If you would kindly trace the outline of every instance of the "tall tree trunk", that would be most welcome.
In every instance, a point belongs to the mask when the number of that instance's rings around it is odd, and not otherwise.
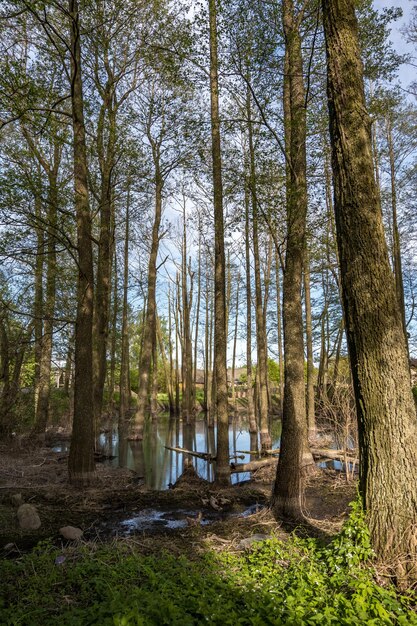
[[[405,337],[408,349],[408,340],[406,323],[402,269],[400,238],[397,214],[397,193],[395,171],[395,166],[394,149],[392,135],[391,120],[387,119],[387,137],[389,156],[390,168],[391,190],[392,221],[393,251],[393,261],[397,300],[401,314]]]
[[[282,6],[282,14],[285,42],[284,109],[285,144],[287,160],[286,193],[287,221],[287,242],[283,288],[283,317],[285,373],[283,419],[281,446],[273,497],[275,514],[295,519],[302,518],[302,503],[304,488],[304,475],[308,467],[314,467],[314,462],[308,448],[304,368],[303,318],[301,297],[303,264],[305,245],[307,202],[306,169],[306,98],[303,75],[303,65],[301,48],[300,25],[301,13],[297,14],[292,0],[284,0]]]
[[[169,357],[169,374],[171,391],[171,395],[169,396],[170,406],[169,408],[171,416],[176,414],[175,403],[176,375],[174,369],[173,345],[172,340],[172,311],[171,292],[169,287],[168,298],[168,335]]]
[[[129,256],[130,196],[130,180],[128,184],[125,221],[124,263],[123,284],[123,297],[121,355],[120,374],[120,384],[119,382],[120,396],[119,427],[119,436],[126,437],[127,431],[127,424],[130,406],[131,395],[130,378],[129,353],[128,305],[128,280]]]
[[[116,120],[116,114],[111,101],[111,97],[107,94],[100,113],[97,136],[98,150],[101,177],[100,190],[100,229],[97,260],[97,269],[93,325],[93,405],[95,425],[97,430],[102,415],[104,387],[106,378],[107,362],[107,349],[109,329],[110,298],[111,288],[111,272],[113,241],[112,227],[113,223],[112,214],[113,205],[112,200],[112,174],[115,158]],[[107,147],[104,146],[104,138],[105,130],[108,134]],[[108,119],[106,124],[106,114]]]
[[[258,391],[257,398],[258,402],[260,439],[262,452],[271,448],[271,438],[269,430],[268,413],[268,394],[267,381],[268,377],[267,358],[266,329],[263,305],[261,278],[261,266],[259,256],[258,203],[256,185],[255,154],[253,140],[252,115],[250,93],[248,88],[246,105],[248,121],[249,157],[250,176],[249,174],[253,218],[252,223],[254,268],[255,284],[255,313],[257,348],[257,364],[256,377],[258,385]]]
[[[235,412],[237,408],[236,402],[235,379],[236,358],[237,344],[238,327],[239,309],[239,290],[240,276],[237,277],[236,298],[236,303],[235,320],[233,338],[232,366],[231,371],[231,380],[232,398],[232,402]]]
[[[116,356],[117,323],[118,313],[118,282],[117,259],[117,255],[115,249],[113,251],[114,258],[113,281],[113,297],[112,308],[111,331],[110,354],[109,390],[109,412],[112,417],[115,411],[115,404],[114,400],[115,384]]]
[[[379,196],[374,177],[371,144],[371,122],[366,110],[363,82],[363,71],[358,41],[358,33],[353,0],[322,0],[326,46],[328,81],[328,94],[337,237],[347,337],[357,409],[360,453],[360,490],[367,513],[372,543],[377,555],[394,569],[399,584],[417,580],[417,424],[415,407],[411,391],[407,346],[385,239]]]
[[[193,282],[193,275],[189,266],[187,266],[187,234],[185,204],[184,202],[183,223],[182,267],[181,289],[182,311],[182,327],[183,331],[182,335],[183,361],[183,385],[182,408],[183,415],[187,422],[194,417],[195,399],[195,390],[193,382],[192,348],[190,312],[192,304]],[[188,276],[190,276],[190,287],[188,290]]]
[[[250,251],[250,208],[249,189],[247,184],[245,184],[245,257],[246,283],[246,356],[247,378],[247,400],[249,427],[250,434],[257,433],[257,427],[254,403],[252,369],[252,299],[251,276]]]
[[[314,435],[316,431],[315,414],[314,370],[313,349],[312,324],[311,295],[310,278],[310,261],[308,251],[306,249],[304,268],[304,281],[305,303],[305,316],[306,336],[307,358],[307,391],[306,396],[307,404],[306,408],[307,414],[307,420],[309,435]]]
[[[92,482],[95,477],[94,448],[93,389],[92,347],[94,277],[91,232],[91,220],[88,189],[88,181],[81,66],[81,46],[80,39],[81,29],[77,0],[69,0],[71,70],[71,97],[74,143],[73,147],[74,163],[75,206],[77,229],[78,273],[75,342],[74,417],[68,464],[70,482],[82,487]]]
[[[34,384],[35,415],[36,415],[39,395],[40,373],[40,367],[42,355],[43,314],[43,278],[45,249],[45,235],[43,226],[42,211],[42,196],[39,189],[34,198],[35,212],[35,228],[37,245],[36,246],[36,251],[34,291],[34,353],[35,361]]]
[[[148,404],[152,355],[152,350],[156,340],[156,296],[157,260],[160,237],[159,233],[162,211],[162,198],[163,182],[157,162],[155,164],[155,213],[152,234],[151,248],[148,266],[147,299],[146,315],[143,327],[143,338],[139,368],[139,382],[136,414],[131,431],[130,438],[139,440],[143,438],[143,434],[145,415]]]
[[[284,361],[282,343],[282,316],[280,272],[281,266],[277,249],[275,252],[276,283],[277,318],[277,329],[278,351],[279,375],[280,401],[281,416],[283,411],[284,383]]]
[[[215,296],[214,337],[214,367],[216,399],[217,433],[217,447],[216,480],[220,483],[229,483],[230,479],[229,450],[228,431],[229,427],[228,412],[227,373],[227,353],[225,285],[224,217],[223,212],[223,194],[222,175],[221,142],[219,108],[218,66],[217,49],[217,17],[216,0],[209,0],[210,61],[210,84],[211,118],[214,212],[215,246],[215,279],[214,292]]]
[[[48,423],[51,380],[52,351],[56,292],[56,275],[57,271],[55,237],[57,219],[58,197],[57,181],[59,162],[56,149],[54,167],[49,170],[48,207],[47,218],[48,228],[46,248],[47,256],[47,271],[44,309],[43,313],[44,321],[39,378],[38,398],[36,406],[35,433],[44,434]]]
[[[194,390],[196,389],[197,375],[197,363],[198,349],[199,329],[200,319],[201,297],[201,241],[202,237],[201,230],[201,221],[199,221],[199,230],[198,253],[198,261],[197,284],[197,291],[196,306],[195,321],[194,344],[193,382],[193,386]]]

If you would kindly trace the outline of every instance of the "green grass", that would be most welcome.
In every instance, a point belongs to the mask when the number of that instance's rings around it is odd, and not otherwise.
[[[323,547],[315,540],[292,537],[284,543],[275,539],[258,543],[250,552],[193,554],[191,542],[189,556],[178,557],[168,553],[146,556],[137,553],[134,542],[87,545],[59,551],[48,543],[41,544],[35,551],[15,561],[3,561],[0,566],[1,593],[0,608],[0,624],[5,625],[45,626],[52,624],[85,626],[91,624],[120,626],[173,624],[185,626],[197,624],[230,625],[348,625],[390,625],[411,626],[417,624],[417,617],[410,607],[415,598],[401,596],[392,588],[384,588],[376,584],[369,560],[372,556],[367,531],[354,510],[350,521],[329,546]]]

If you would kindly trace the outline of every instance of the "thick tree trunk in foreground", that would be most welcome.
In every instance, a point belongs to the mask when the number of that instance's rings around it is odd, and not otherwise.
[[[301,294],[303,265],[305,246],[307,203],[306,168],[306,106],[301,47],[300,24],[300,14],[297,15],[292,0],[284,0],[282,17],[285,37],[284,115],[286,155],[287,159],[286,194],[287,216],[287,244],[283,285],[283,318],[285,375],[281,448],[273,496],[273,508],[277,515],[295,519],[302,518],[303,478],[307,468],[314,467],[314,461],[308,447],[304,371],[303,319]]]
[[[215,279],[214,290],[215,308],[214,331],[214,367],[216,398],[217,435],[217,451],[216,480],[220,483],[229,483],[230,477],[228,430],[229,425],[228,414],[227,369],[226,365],[227,355],[225,283],[224,219],[223,214],[223,198],[219,103],[217,45],[217,21],[216,0],[209,0],[210,56],[210,84],[212,149],[214,206],[215,252]]]
[[[328,91],[337,234],[346,329],[357,408],[360,452],[360,488],[368,518],[373,546],[377,553],[395,572],[399,583],[403,585],[417,578],[417,423],[414,403],[411,392],[407,350],[393,275],[390,268],[378,192],[374,178],[371,145],[370,120],[365,108],[363,73],[358,44],[357,26],[353,0],[323,0],[323,9],[328,71]]]
[[[80,26],[77,0],[69,0],[71,48],[71,95],[74,143],[73,150],[74,160],[75,209],[76,213],[78,261],[77,308],[76,319],[75,342],[74,420],[69,456],[69,478],[71,483],[84,486],[92,482],[95,476],[94,449],[93,392],[92,345],[93,311],[93,284],[94,280],[91,232],[91,221],[88,190],[87,164],[82,87],[80,37]]]

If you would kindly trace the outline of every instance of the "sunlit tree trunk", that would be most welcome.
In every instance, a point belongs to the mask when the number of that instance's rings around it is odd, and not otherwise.
[[[281,287],[280,274],[281,266],[278,253],[276,250],[275,257],[276,283],[277,320],[277,331],[278,353],[279,375],[280,403],[281,415],[283,410],[284,384],[284,361],[282,343],[282,316],[281,293]]]
[[[302,13],[297,13],[292,0],[284,0],[282,6],[282,16],[285,40],[284,111],[285,143],[287,163],[286,190],[287,225],[287,242],[283,283],[283,317],[285,374],[283,420],[281,446],[273,497],[273,504],[276,514],[295,519],[302,518],[302,502],[304,490],[304,475],[309,467],[314,467],[314,462],[308,448],[304,372],[303,318],[301,297],[303,264],[306,239],[307,192],[306,179],[306,99],[303,74],[303,64],[301,48],[300,23]]]
[[[307,358],[307,381],[306,396],[307,404],[306,408],[307,414],[307,420],[309,435],[314,435],[316,430],[315,415],[315,402],[314,379],[313,341],[312,332],[311,288],[310,285],[310,261],[308,252],[306,249],[304,268],[304,281],[305,303],[305,316],[306,336]]]
[[[402,269],[401,249],[397,213],[397,194],[394,149],[392,135],[391,120],[387,119],[387,137],[389,157],[390,167],[391,191],[392,222],[393,250],[393,261],[396,290],[398,304],[401,314],[406,341],[408,348],[408,339],[405,313],[404,292]]]
[[[209,0],[210,61],[210,85],[211,121],[214,210],[215,247],[215,273],[214,296],[215,304],[214,327],[214,369],[216,396],[217,435],[216,474],[216,480],[220,483],[228,483],[230,479],[229,450],[228,431],[229,425],[228,414],[227,369],[226,365],[227,355],[225,284],[225,263],[222,171],[219,107],[218,66],[217,49],[217,17],[216,0]]]
[[[246,356],[247,378],[247,403],[248,411],[249,431],[252,434],[257,432],[257,427],[254,403],[252,369],[252,298],[251,275],[250,250],[250,201],[248,184],[245,184],[245,259],[246,281]]]
[[[258,422],[259,426],[261,446],[261,452],[271,448],[271,439],[269,430],[268,415],[268,395],[267,380],[268,376],[267,361],[266,328],[263,305],[261,278],[261,267],[259,255],[258,203],[256,185],[255,154],[253,142],[253,132],[250,93],[248,88],[247,93],[246,103],[248,122],[249,156],[249,163],[250,173],[249,177],[252,206],[252,223],[254,270],[255,284],[255,313],[256,329],[257,351],[257,362],[256,379],[258,384],[257,403],[259,414]]]
[[[341,278],[347,337],[357,409],[360,453],[360,489],[367,514],[372,543],[377,555],[394,571],[401,585],[417,580],[417,424],[415,407],[411,391],[408,358],[401,313],[396,295],[395,280],[389,264],[389,255],[385,240],[379,196],[374,176],[371,143],[371,122],[366,110],[363,82],[363,72],[353,0],[322,0],[326,46],[328,81],[328,94],[337,237],[341,271]]]
[[[186,223],[185,204],[184,202],[183,225],[182,262],[181,285],[182,321],[183,381],[182,411],[184,417],[187,421],[193,418],[195,405],[195,391],[193,378],[192,348],[190,310],[192,305],[193,283],[193,275],[190,269],[187,257],[187,232]],[[188,275],[190,278],[190,287],[188,287]]]

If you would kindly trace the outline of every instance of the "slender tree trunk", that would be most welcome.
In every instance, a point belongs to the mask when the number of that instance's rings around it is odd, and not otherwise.
[[[411,391],[407,348],[393,273],[390,268],[388,251],[385,240],[379,196],[374,177],[371,144],[371,124],[366,109],[363,82],[363,71],[358,41],[357,23],[352,0],[322,0],[326,46],[328,81],[328,96],[334,182],[336,224],[347,338],[357,408],[360,452],[360,489],[367,514],[373,547],[380,558],[395,571],[399,584],[404,585],[417,579],[417,425],[415,406]]]
[[[129,255],[130,197],[130,180],[128,184],[125,223],[124,261],[123,286],[123,295],[121,357],[119,390],[120,390],[119,432],[122,436],[126,437],[127,431],[127,424],[130,407],[131,393],[130,381],[129,350],[128,308],[128,281]]]
[[[310,261],[307,249],[305,254],[304,275],[305,309],[306,343],[307,351],[307,391],[306,396],[307,404],[306,408],[307,412],[307,420],[309,435],[312,436],[316,433],[315,412],[314,372],[313,348],[312,325],[311,295],[310,280]]]
[[[196,389],[197,377],[197,365],[198,347],[199,329],[200,319],[201,297],[201,230],[201,224],[199,221],[199,231],[198,254],[198,262],[197,285],[197,293],[196,306],[195,321],[194,344],[194,353],[193,386],[194,390]]]
[[[395,172],[395,166],[394,149],[392,135],[391,121],[387,119],[387,136],[390,167],[391,189],[392,223],[393,239],[393,261],[396,290],[398,304],[401,314],[405,337],[408,349],[408,339],[405,314],[404,291],[402,269],[400,238],[397,215],[397,194]]]
[[[42,197],[40,191],[35,196],[34,200],[35,208],[35,216],[36,224],[35,228],[37,245],[36,246],[35,276],[34,313],[34,353],[35,361],[34,384],[35,415],[36,415],[39,395],[40,373],[40,367],[42,355],[43,313],[43,279],[45,248],[45,238],[44,229],[42,226]]]
[[[257,427],[254,403],[252,369],[252,299],[251,276],[250,251],[250,208],[249,189],[247,184],[245,184],[245,258],[246,280],[246,350],[247,384],[247,404],[248,410],[249,430],[251,434],[257,433]]]
[[[162,333],[161,324],[159,316],[157,316],[157,337],[159,348],[159,350],[163,366],[166,383],[170,414],[172,413],[172,408],[174,405],[174,397],[172,379],[170,364],[165,351],[165,347]]]
[[[39,377],[38,397],[36,406],[35,433],[44,434],[48,423],[51,380],[51,367],[53,343],[53,336],[56,292],[56,276],[57,270],[55,240],[55,233],[57,220],[58,194],[57,180],[59,163],[55,159],[54,168],[49,171],[48,208],[48,213],[47,217],[48,229],[46,249],[47,255],[47,270],[44,309],[44,323],[42,339],[42,346]]]
[[[176,373],[174,370],[173,345],[172,342],[172,309],[171,292],[169,288],[168,297],[168,334],[169,356],[169,374],[171,391],[170,402],[170,415],[176,415],[176,405],[175,401],[176,393]]]
[[[235,319],[233,339],[232,365],[231,376],[232,402],[235,412],[237,408],[236,402],[235,381],[236,354],[237,346],[238,325],[239,309],[239,288],[240,278],[238,275],[237,279],[236,296],[236,304]]]
[[[118,312],[118,286],[117,255],[114,251],[113,295],[113,307],[112,311],[111,328],[110,357],[109,388],[109,409],[110,415],[114,416],[115,406],[114,398],[115,386],[116,353],[117,324]]]
[[[98,247],[97,268],[93,329],[93,403],[95,426],[98,430],[103,408],[103,399],[107,365],[107,351],[109,328],[112,253],[113,247],[112,220],[112,173],[115,159],[114,150],[116,130],[115,113],[109,95],[103,104],[98,127],[98,150],[101,174],[100,207],[100,230]],[[104,147],[105,117],[106,112],[108,117],[106,127],[109,136],[106,148]]]
[[[78,268],[77,303],[75,341],[74,420],[69,456],[69,478],[71,483],[82,487],[92,482],[95,477],[94,448],[93,389],[92,346],[93,311],[93,287],[94,281],[90,210],[88,190],[87,157],[85,135],[81,65],[80,23],[77,0],[69,0],[71,56],[71,96],[74,142],[73,150],[74,163],[75,206],[77,230]]]
[[[314,462],[308,447],[304,371],[303,321],[301,291],[306,229],[307,199],[306,172],[306,100],[303,75],[299,14],[297,14],[292,0],[283,0],[282,13],[285,41],[284,112],[285,140],[287,160],[286,195],[287,215],[287,242],[283,288],[283,316],[285,375],[283,421],[281,446],[273,497],[274,512],[281,516],[297,519],[303,517],[302,504],[304,489],[304,478],[307,468],[314,467]]]
[[[276,250],[275,255],[276,281],[277,316],[277,328],[278,350],[279,376],[280,398],[280,402],[281,416],[283,411],[284,383],[284,361],[282,343],[282,317],[281,294],[281,288],[280,273],[281,265],[279,259],[278,253]]]
[[[267,358],[266,332],[262,293],[261,276],[261,266],[259,256],[258,206],[256,185],[255,154],[253,142],[252,116],[251,109],[250,93],[248,89],[247,94],[247,102],[248,132],[249,146],[250,186],[253,218],[252,219],[254,270],[255,282],[255,313],[257,348],[257,368],[256,377],[258,384],[258,392],[257,396],[259,415],[259,424],[261,447],[262,452],[271,448],[271,439],[269,430],[268,413],[268,394],[267,381],[268,377]]]
[[[195,390],[193,382],[192,348],[191,333],[190,311],[192,304],[193,282],[193,275],[187,263],[187,237],[186,224],[185,203],[184,203],[183,226],[182,266],[181,294],[182,304],[182,327],[183,331],[182,335],[183,361],[183,386],[182,409],[183,415],[187,422],[194,417],[195,399]],[[190,276],[190,287],[188,290],[188,276]]]
[[[157,260],[160,238],[159,233],[162,211],[162,195],[163,183],[157,163],[155,163],[156,168],[155,177],[155,214],[152,235],[151,249],[148,267],[147,301],[146,314],[143,330],[143,339],[139,369],[139,382],[136,415],[132,427],[130,438],[139,440],[143,438],[143,433],[146,409],[148,405],[152,352],[156,336],[156,298]]]
[[[215,347],[214,351],[215,367],[216,405],[217,427],[217,449],[216,480],[220,483],[229,483],[230,479],[229,450],[228,431],[229,427],[228,412],[227,373],[227,342],[225,312],[226,307],[225,296],[225,261],[224,238],[223,196],[219,100],[217,44],[217,17],[216,0],[209,0],[210,61],[210,90],[213,179],[214,208],[215,248],[215,283],[214,290],[215,294],[214,341]]]

